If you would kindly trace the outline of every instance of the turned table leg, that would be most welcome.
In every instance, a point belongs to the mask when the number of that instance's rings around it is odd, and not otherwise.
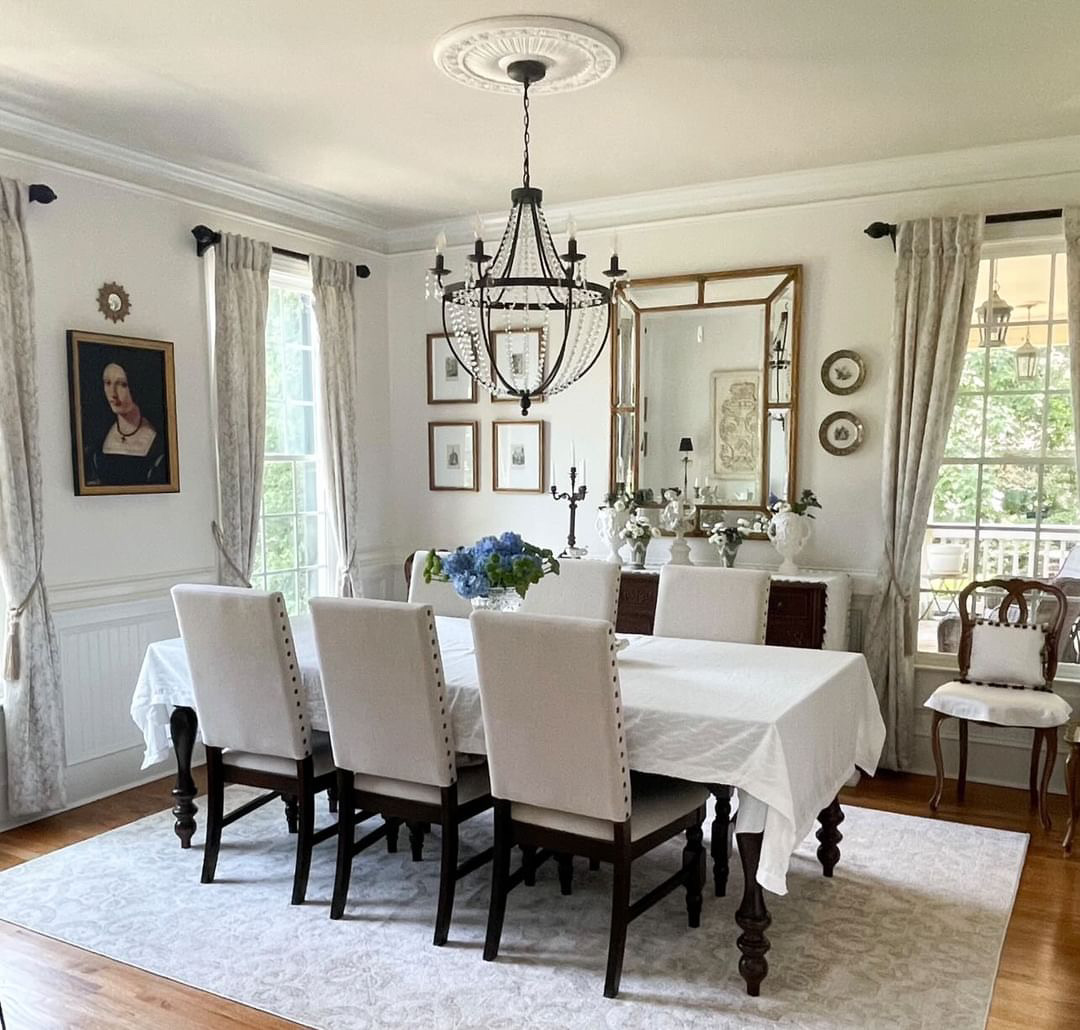
[[[175,818],[174,831],[179,839],[182,849],[189,849],[196,827],[195,816],[198,810],[194,802],[197,791],[191,771],[191,764],[197,729],[197,715],[191,707],[179,706],[172,709],[170,716],[170,729],[177,766],[177,773],[174,787],[171,792],[175,802],[172,812]]]
[[[771,918],[766,907],[762,889],[756,880],[763,838],[763,833],[737,833],[736,837],[744,878],[743,896],[735,917],[736,921],[742,932],[736,940],[741,956],[739,962],[739,971],[746,983],[748,996],[760,995],[760,986],[769,971],[766,956],[771,946],[765,932],[771,924]]]
[[[732,787],[723,785],[710,785],[709,789],[715,800],[715,815],[711,828],[711,840],[710,849],[713,865],[714,890],[717,897],[726,896],[726,888],[729,872],[729,860],[732,842],[731,807]]]
[[[838,828],[845,818],[837,797],[833,802],[817,815],[822,827],[815,833],[820,845],[817,851],[817,856],[822,866],[824,876],[832,877],[834,869],[840,858],[839,844],[843,837]]]

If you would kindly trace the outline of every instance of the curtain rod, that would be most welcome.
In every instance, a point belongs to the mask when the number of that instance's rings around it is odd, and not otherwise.
[[[190,230],[196,242],[196,253],[201,258],[209,248],[220,242],[221,234],[200,223]],[[272,250],[274,254],[300,260],[309,263],[310,255],[301,253],[273,246]],[[369,266],[365,264],[355,265],[356,276],[362,279],[368,278],[371,274]]]
[[[1056,218],[1062,217],[1062,208],[1016,212],[987,215],[985,219],[985,224],[999,224]],[[873,239],[890,238],[894,248],[898,228],[897,224],[878,221],[871,223],[863,232]]]
[[[57,199],[57,195],[53,189],[47,185],[38,183],[29,185],[28,190],[28,198],[31,203],[39,203],[45,205],[49,204]]]

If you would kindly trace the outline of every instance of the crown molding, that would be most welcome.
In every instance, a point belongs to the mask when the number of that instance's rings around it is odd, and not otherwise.
[[[106,181],[126,187],[143,187],[147,192],[178,197],[211,207],[235,203],[258,212],[274,214],[299,227],[310,226],[332,233],[335,240],[386,254],[386,231],[365,208],[332,194],[239,169],[227,173],[185,166],[179,163],[0,108],[0,152],[31,161],[45,161],[78,176]],[[244,214],[229,206],[227,211]]]
[[[621,195],[544,207],[549,223],[559,224],[572,210],[580,229],[629,228],[642,225],[681,221],[763,209],[810,205],[1004,181],[1051,177],[1080,172],[1080,135],[1052,139],[990,146],[811,169]],[[386,231],[387,252],[397,254],[429,250],[437,233],[445,230],[450,245],[470,245],[474,216],[465,216]],[[482,220],[501,227],[505,219],[505,209],[485,214]]]

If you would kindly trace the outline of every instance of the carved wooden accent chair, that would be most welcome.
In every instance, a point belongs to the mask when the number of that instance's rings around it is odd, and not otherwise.
[[[943,720],[955,717],[959,723],[959,765],[956,795],[961,803],[965,797],[969,721],[991,726],[1032,729],[1034,735],[1029,780],[1032,809],[1038,809],[1045,830],[1052,826],[1045,798],[1057,755],[1059,728],[1068,722],[1072,708],[1052,690],[1067,607],[1066,597],[1059,587],[1045,582],[1017,579],[970,582],[959,596],[961,634],[958,658],[960,677],[938,687],[925,704],[933,711],[932,744],[937,779],[929,808],[938,810],[945,780],[940,735]],[[987,616],[977,616],[972,612],[977,595],[993,595],[993,607]],[[1046,755],[1040,779],[1039,762],[1044,744]]]
[[[223,828],[279,796],[286,801],[290,831],[298,834],[291,904],[304,903],[313,847],[336,833],[336,824],[315,832],[315,795],[333,786],[334,770],[327,734],[312,730],[304,704],[291,627],[282,595],[243,588],[178,584],[171,592],[189,663],[199,720],[207,755],[207,825],[201,883],[214,882]],[[270,791],[224,814],[224,787],[230,783],[252,786]]]

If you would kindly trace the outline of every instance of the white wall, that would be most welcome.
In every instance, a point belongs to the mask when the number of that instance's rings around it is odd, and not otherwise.
[[[388,452],[385,258],[354,247],[279,228],[155,192],[0,156],[0,174],[52,185],[60,198],[50,206],[29,205],[27,217],[34,271],[45,533],[44,577],[57,618],[63,661],[69,754],[68,785],[72,801],[125,785],[139,777],[140,740],[126,713],[145,640],[175,633],[167,591],[175,581],[214,579],[215,553],[208,525],[216,508],[204,271],[207,265],[196,256],[190,230],[197,223],[251,235],[299,252],[315,251],[370,265],[372,276],[357,283],[362,398],[357,414],[365,447],[362,474],[371,487],[358,546],[375,568],[389,534],[391,499],[384,483]],[[65,331],[72,328],[174,341],[180,480],[179,494],[77,497],[73,493],[69,423]],[[132,314],[115,326],[97,311],[96,292],[105,280],[122,283],[132,298]],[[126,639],[139,654],[116,653],[100,661],[99,649]],[[3,819],[4,760],[0,746],[0,823]],[[150,775],[163,775],[169,767],[160,765]]]

